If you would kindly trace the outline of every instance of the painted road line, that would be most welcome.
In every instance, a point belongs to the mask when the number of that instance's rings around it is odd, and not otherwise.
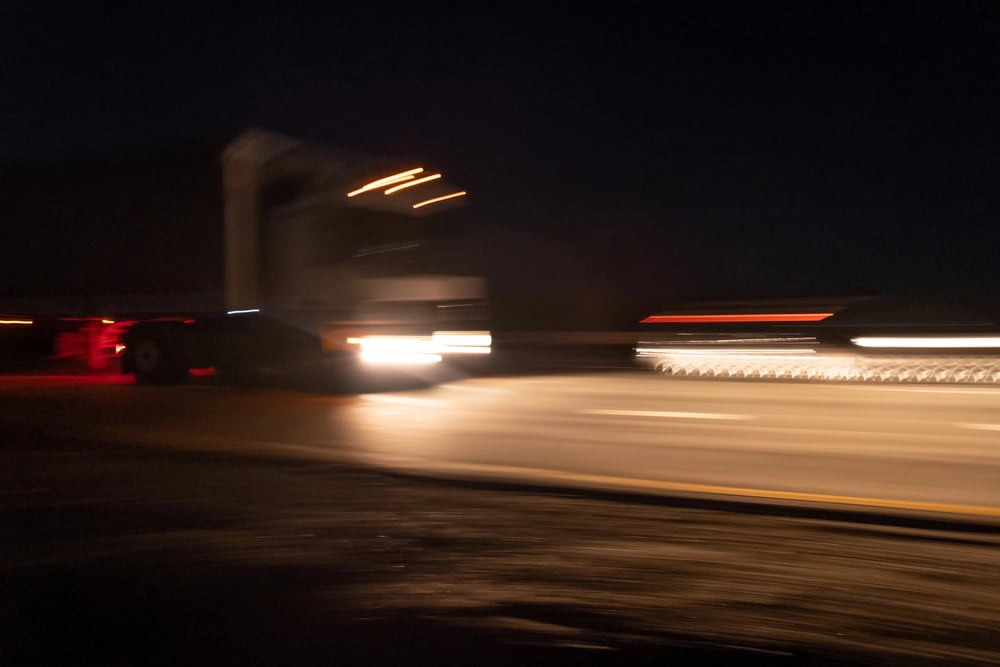
[[[961,429],[984,431],[1000,431],[1000,424],[978,423],[957,423],[954,425]]]
[[[862,385],[839,384],[841,385],[827,385],[849,390],[885,392],[897,392],[915,394],[956,394],[965,395],[1000,396],[1000,388],[974,388],[952,387],[908,386]]]
[[[580,414],[615,416],[625,416],[655,418],[689,419],[708,420],[744,420],[755,419],[749,415],[718,413],[638,410],[610,409],[585,409],[576,411]]]
[[[782,501],[842,505],[894,511],[910,511],[982,517],[1000,520],[1000,507],[991,506],[840,495],[675,482],[535,468],[486,464],[456,463],[443,463],[430,465],[399,465],[410,473],[483,476],[543,484],[628,489],[640,492],[678,493],[743,498],[766,501]]]

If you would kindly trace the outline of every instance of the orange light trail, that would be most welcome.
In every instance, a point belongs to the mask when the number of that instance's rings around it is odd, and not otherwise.
[[[390,195],[398,191],[441,178],[442,174],[439,173],[413,180],[409,180],[399,185],[391,187],[384,191],[384,195]]]
[[[467,195],[467,191],[461,191],[430,199],[414,204],[411,208],[417,209],[431,204]]]
[[[381,178],[370,182],[353,191],[347,193],[347,197],[353,197],[366,192],[404,181],[412,180],[415,174],[421,173],[425,170],[421,167],[419,167]]]
[[[9,319],[0,319],[0,325],[31,325],[35,323],[31,320]]]
[[[792,322],[818,322],[830,317],[835,313],[737,313],[735,314],[702,314],[680,315],[652,315],[647,317],[639,322],[644,324],[659,323],[745,323]]]

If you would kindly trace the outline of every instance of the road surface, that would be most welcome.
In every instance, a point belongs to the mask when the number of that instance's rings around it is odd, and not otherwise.
[[[671,380],[652,375],[617,373],[609,374],[467,381],[407,394],[367,395],[345,410],[345,417],[356,429],[355,445],[373,462],[443,472],[628,489],[645,492],[714,494],[766,500],[835,503],[899,510],[938,511],[1000,518],[1000,388],[967,387],[702,381]]]
[[[72,382],[0,379],[6,409],[0,419],[81,434],[179,447],[246,450],[331,460],[358,461],[417,473],[675,495],[711,495],[757,502],[814,503],[891,511],[964,515],[990,521],[1000,518],[1000,387],[924,386],[673,380],[640,371],[467,379],[418,390],[335,396],[279,391],[242,391],[208,384],[171,387],[141,387],[119,384],[80,386]],[[35,401],[42,394],[56,401]]]
[[[455,484],[382,473],[358,460],[441,474],[526,480],[536,483],[746,498],[750,501],[829,505],[834,501],[774,496],[775,491],[800,494],[873,494],[866,511],[884,512],[885,502],[963,503],[967,511],[995,508],[988,481],[994,470],[989,429],[959,424],[987,424],[996,395],[822,386],[664,381],[638,372],[467,380],[420,391],[338,396],[267,390],[234,390],[203,381],[176,387],[134,387],[114,378],[0,378],[0,538],[0,664],[317,664],[344,663],[531,664],[565,658],[568,663],[719,664],[995,664],[1000,660],[996,528],[984,514],[954,522],[832,512],[732,511],[723,503],[556,491],[516,485]],[[939,482],[929,487],[916,477],[937,468]]]

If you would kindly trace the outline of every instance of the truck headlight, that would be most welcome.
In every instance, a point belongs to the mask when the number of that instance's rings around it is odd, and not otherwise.
[[[427,365],[441,362],[446,355],[459,354],[490,354],[492,339],[489,331],[439,331],[429,336],[375,335],[347,338],[348,344],[357,345],[360,351],[359,358],[363,363],[376,365]]]

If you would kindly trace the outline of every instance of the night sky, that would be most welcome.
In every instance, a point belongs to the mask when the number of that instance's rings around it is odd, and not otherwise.
[[[759,3],[755,2],[543,3],[386,4],[329,2],[309,13],[288,2],[284,12],[150,2],[97,10],[38,2],[0,8],[0,161],[9,164],[58,161],[155,146],[192,144],[256,125],[330,145],[378,152],[422,155],[473,194],[463,214],[490,242],[483,260],[510,292],[544,289],[626,296],[644,305],[677,299],[824,296],[1000,285],[1000,2]]]

